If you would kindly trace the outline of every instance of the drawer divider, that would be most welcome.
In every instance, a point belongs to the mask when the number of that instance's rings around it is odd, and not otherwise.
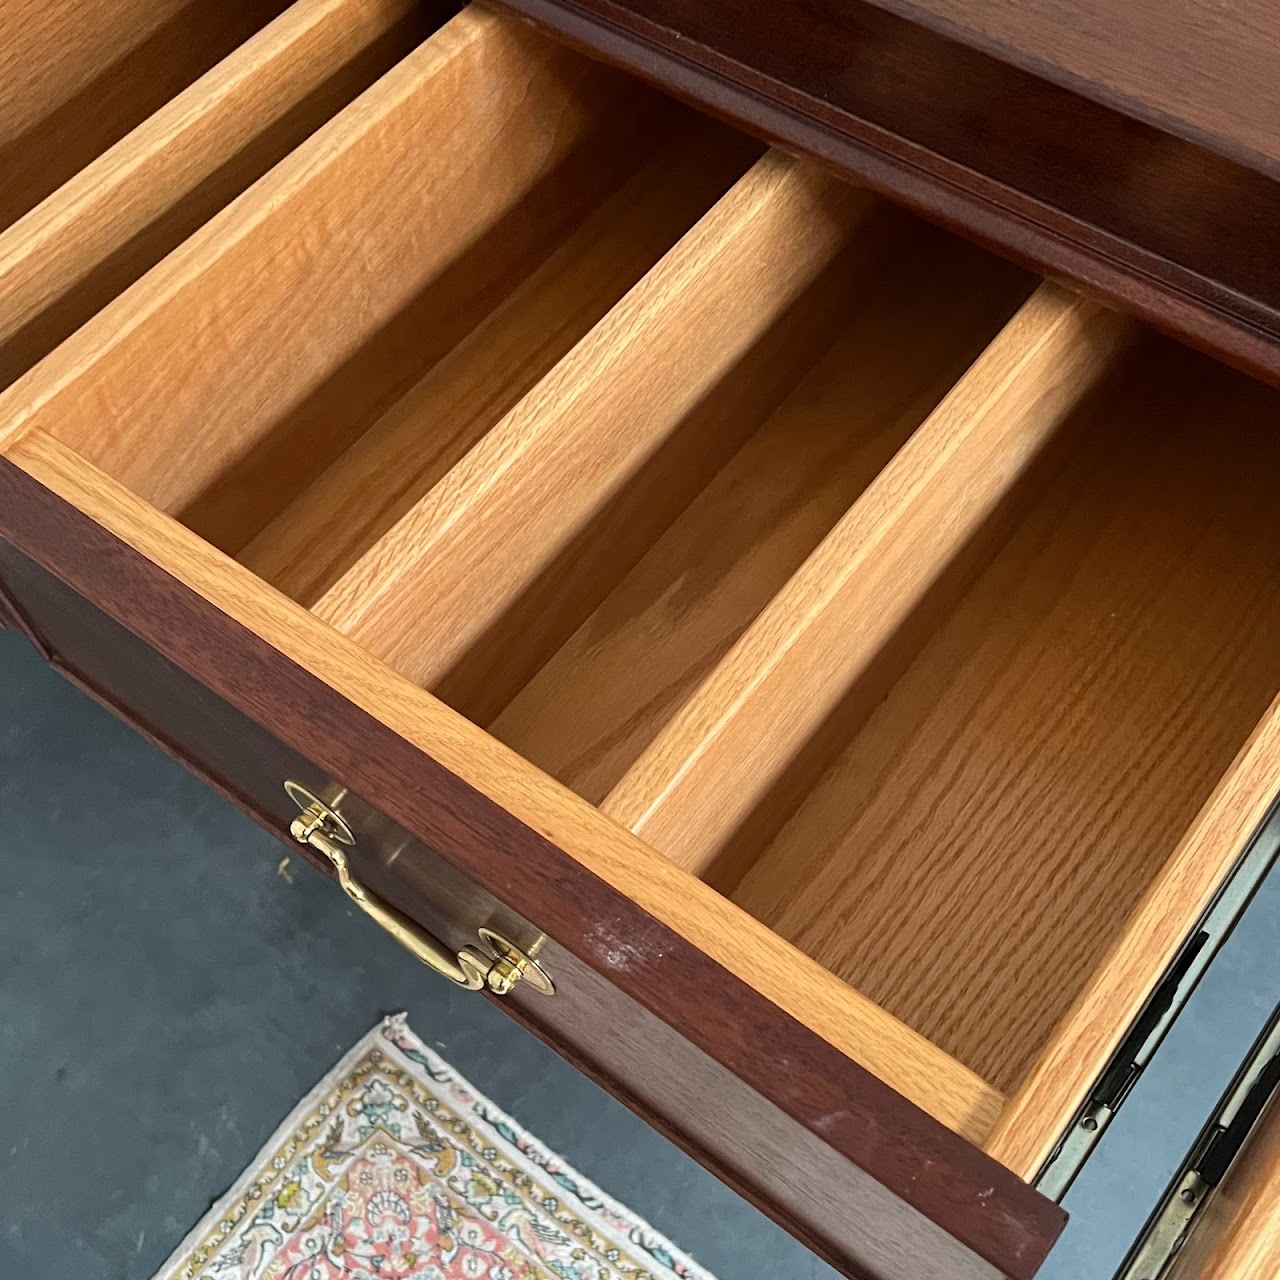
[[[429,24],[412,0],[300,0],[6,229],[0,214],[0,388],[8,385],[304,138],[310,130],[410,50]]]
[[[1112,367],[1133,330],[1127,322],[1052,285],[1041,286],[613,789],[603,810],[683,866],[730,892],[751,851],[729,852],[735,835],[767,795],[774,825],[787,817],[785,790],[804,790],[793,761],[822,768],[821,727],[838,710],[845,716],[851,696],[873,706],[911,657],[923,605],[935,609],[963,586],[968,565],[999,536],[1001,507],[1022,479],[1035,469],[1075,407]]]
[[[581,616],[603,585],[617,580],[746,435],[785,377],[775,367],[803,359],[802,333],[786,357],[736,386],[733,403],[716,400],[717,385],[846,246],[849,230],[879,205],[870,195],[836,185],[779,153],[761,160],[584,340],[314,604],[312,611],[402,672],[484,722],[475,706],[476,684],[496,712],[565,637],[552,632],[559,619]],[[486,658],[484,641],[550,566],[567,558],[573,563],[557,575],[556,597],[521,620],[525,667]],[[611,520],[607,550],[591,528],[603,516]],[[625,493],[625,519],[607,513]],[[470,682],[457,669],[464,660],[478,676]]]

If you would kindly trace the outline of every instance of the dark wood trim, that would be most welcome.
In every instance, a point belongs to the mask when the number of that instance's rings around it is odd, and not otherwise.
[[[885,1219],[884,1190],[847,1166],[828,1178],[814,1175],[831,1152],[691,1046],[571,956],[551,942],[542,955],[560,983],[557,999],[521,1002],[519,994],[497,1005],[624,1103],[847,1274],[874,1277],[878,1271],[857,1267],[808,1223],[839,1221],[856,1213],[877,1223],[880,1238],[895,1238]],[[284,834],[289,815],[281,811],[280,776],[309,781],[310,766],[230,705],[210,696],[197,682],[9,544],[0,539],[0,565],[11,571],[31,609],[59,641],[53,668],[254,819],[292,853],[299,850]],[[389,828],[361,803],[353,814],[351,792],[343,805],[360,832],[359,872],[370,886],[454,946],[474,941],[467,929],[482,921],[517,939],[532,936],[530,923],[495,907],[489,895],[457,873],[437,853],[415,843],[398,827]],[[699,1098],[696,1124],[689,1123],[686,1080],[707,1077],[711,1070],[715,1094]],[[803,1201],[803,1213],[788,1214],[778,1198],[789,1194]],[[329,876],[330,868],[302,847],[301,854]],[[774,1166],[788,1170],[784,1188],[770,1175]],[[767,1151],[785,1151],[787,1161],[761,1160]],[[750,1158],[739,1158],[746,1143]]]
[[[0,627],[16,631],[23,635],[44,661],[51,662],[55,659],[52,651],[8,590],[4,582],[0,579]]]
[[[724,1168],[711,1148],[691,1140],[681,1128],[638,1096],[622,1078],[599,1065],[590,1055],[567,1046],[565,1040],[547,1029],[528,1008],[509,1001],[503,1008],[528,1031],[567,1061],[576,1070],[612,1096],[702,1166],[716,1171],[716,1175],[736,1194],[766,1216],[778,1222],[815,1255],[835,1268],[847,1271],[848,1261],[832,1253],[829,1242],[807,1226],[793,1219],[785,1221],[780,1218],[774,1204],[750,1180]]]
[[[54,655],[50,664],[56,672],[81,692],[129,726],[133,731],[278,840],[293,853],[330,879],[334,878],[332,867],[320,855],[288,838],[277,815],[269,812],[251,796],[229,783],[162,730],[139,715],[133,709],[74,666]]]
[[[976,1274],[978,1258],[1016,1280],[1032,1276],[1066,1221],[1063,1212],[1005,1169],[848,1059],[540,835],[41,485],[7,459],[0,459],[0,536],[174,665],[322,771],[349,786],[500,901],[534,922],[587,974],[605,981],[765,1102],[819,1140],[823,1152],[870,1176],[923,1219],[964,1248],[950,1260],[956,1275]],[[831,1223],[825,1254],[857,1269],[839,1243],[841,1223]],[[774,1209],[789,1230],[812,1236],[813,1223]],[[629,938],[629,963],[619,967],[609,942],[620,935]],[[610,920],[609,938],[591,925]],[[708,1160],[717,1173],[736,1176]]]
[[[1152,125],[866,0],[717,0],[497,0],[566,40],[772,142],[806,155],[1047,276],[1057,278],[1257,376],[1280,385],[1280,259],[1276,219],[1280,186],[1269,174]]]

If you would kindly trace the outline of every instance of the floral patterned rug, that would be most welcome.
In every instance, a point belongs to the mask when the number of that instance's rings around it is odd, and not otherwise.
[[[375,1027],[294,1110],[241,1178],[179,1247],[154,1280],[676,1280],[713,1280],[709,1275],[624,1207],[611,1200],[546,1149],[474,1089],[414,1035],[400,1014]]]

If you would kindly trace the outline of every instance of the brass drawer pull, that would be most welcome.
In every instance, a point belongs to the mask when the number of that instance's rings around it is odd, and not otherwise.
[[[478,934],[493,954],[469,945],[456,952],[361,884],[350,870],[346,849],[356,843],[355,834],[341,814],[296,782],[287,781],[284,788],[302,812],[290,825],[291,837],[323,854],[333,866],[346,895],[420,961],[450,981],[471,991],[486,988],[498,995],[506,995],[522,982],[541,994],[554,995],[554,983],[532,957],[496,931],[481,927]]]

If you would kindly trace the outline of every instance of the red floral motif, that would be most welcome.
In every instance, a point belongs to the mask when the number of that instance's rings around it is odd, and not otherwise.
[[[476,1091],[409,1030],[400,1016],[387,1019],[341,1060],[283,1124],[250,1168],[173,1255],[156,1280],[554,1280],[713,1280],[705,1272],[622,1206],[615,1204]]]
[[[536,1280],[545,1273],[513,1247],[496,1226],[474,1212],[440,1180],[408,1152],[381,1134],[355,1162],[325,1202],[324,1217],[304,1224],[280,1247],[267,1274],[273,1280]]]

